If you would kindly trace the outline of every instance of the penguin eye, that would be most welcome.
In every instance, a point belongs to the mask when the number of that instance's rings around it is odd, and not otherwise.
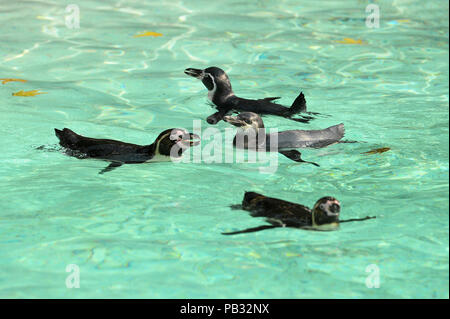
[[[170,140],[176,142],[178,142],[182,140],[182,135],[174,134],[170,136]]]
[[[249,119],[244,119],[245,123],[250,124],[253,122]]]
[[[319,205],[319,208],[324,211],[326,210],[326,206],[325,208],[326,205],[323,203]]]

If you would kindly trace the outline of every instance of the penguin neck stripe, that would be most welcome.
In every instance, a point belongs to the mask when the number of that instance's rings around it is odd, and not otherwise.
[[[162,136],[157,140],[156,144],[155,155],[160,155],[159,146],[160,146],[160,142],[165,138],[171,134],[171,132],[168,133]]]
[[[312,227],[316,227],[317,225],[315,221],[315,214],[313,209],[312,214]]]
[[[210,78],[213,84],[213,86],[212,90],[209,90],[208,93],[208,99],[211,101],[213,101],[214,97],[217,87],[216,83],[213,76],[211,74],[207,73],[207,74]]]

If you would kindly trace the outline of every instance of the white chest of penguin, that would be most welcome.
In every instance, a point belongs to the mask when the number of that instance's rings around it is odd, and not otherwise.
[[[145,163],[162,162],[167,162],[171,161],[171,157],[170,156],[162,155],[158,153],[151,158],[151,159],[146,161]]]

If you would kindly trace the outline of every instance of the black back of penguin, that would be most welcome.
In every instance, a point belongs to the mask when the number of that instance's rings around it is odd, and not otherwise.
[[[108,139],[99,139],[87,137],[78,134],[67,128],[61,130],[55,129],[55,132],[60,141],[60,145],[73,152],[77,152],[80,154],[69,154],[78,157],[97,158],[109,160],[115,160],[123,162],[143,162],[151,158],[153,149],[144,146]]]
[[[261,194],[253,192],[246,192],[242,204],[242,208],[250,212],[252,217],[265,217],[269,223],[282,224],[293,227],[312,226],[312,220],[311,209],[303,205],[275,198],[265,196]]]

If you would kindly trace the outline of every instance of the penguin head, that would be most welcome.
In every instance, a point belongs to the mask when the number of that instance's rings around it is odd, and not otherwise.
[[[230,95],[234,95],[231,85],[230,81],[226,73],[221,69],[217,67],[209,67],[203,70],[198,69],[190,68],[185,69],[184,73],[188,75],[196,78],[202,81],[202,82],[208,90],[208,98],[215,103],[220,103],[225,101]]]
[[[182,129],[176,128],[171,128],[173,129],[168,129],[160,133],[153,144],[155,148],[155,153],[163,156],[180,157],[185,150],[192,146],[197,146],[200,142],[200,138],[198,135],[194,134]]]
[[[318,226],[330,224],[334,224],[338,225],[339,220],[340,208],[340,203],[336,198],[327,196],[322,198],[317,201],[312,210],[313,226]]]
[[[262,129],[264,128],[264,124],[261,118],[258,114],[251,112],[243,112],[236,116],[224,116],[223,120],[231,124],[244,130],[248,130],[251,129],[255,130]]]

